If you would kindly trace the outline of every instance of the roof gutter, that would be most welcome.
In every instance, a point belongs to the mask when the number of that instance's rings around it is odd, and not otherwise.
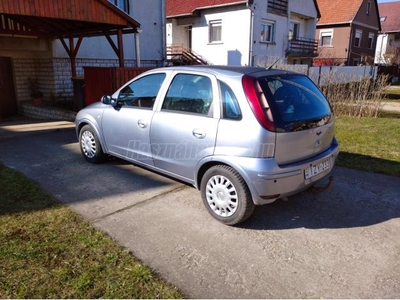
[[[253,0],[249,0],[246,2],[246,6],[250,11],[250,26],[249,45],[249,53],[248,64],[249,66],[253,66],[253,43],[254,25],[254,13],[251,7],[252,3],[253,5]]]

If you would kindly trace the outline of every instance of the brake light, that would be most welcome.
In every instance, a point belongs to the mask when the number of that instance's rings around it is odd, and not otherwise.
[[[262,127],[270,131],[275,131],[276,129],[272,115],[267,103],[267,99],[261,99],[261,97],[265,97],[261,88],[259,84],[255,78],[247,75],[243,75],[242,84],[248,101],[255,116],[258,121]],[[266,102],[263,105],[262,102]]]

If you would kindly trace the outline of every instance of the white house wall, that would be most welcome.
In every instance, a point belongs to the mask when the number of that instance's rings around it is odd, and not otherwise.
[[[188,27],[192,26],[194,21],[190,18],[191,19],[185,19],[184,21],[180,21],[175,19],[171,19],[167,21],[167,35],[166,39],[167,41],[167,45],[175,45],[184,46],[188,48],[190,48],[189,41],[189,31]]]
[[[289,0],[289,11],[292,13],[296,13],[305,17],[312,18],[316,21],[317,19],[317,11],[313,0]]]
[[[285,51],[288,46],[288,18],[286,17],[275,14],[267,13],[267,1],[261,1],[253,5],[252,8],[254,14],[253,46],[253,66],[269,66],[280,58],[284,64],[285,60]],[[261,27],[263,21],[271,21],[275,22],[275,31],[274,42],[270,43],[266,42],[261,42]]]
[[[289,46],[289,35],[290,21],[294,21],[300,23],[300,27],[299,36],[306,38],[313,39],[315,35],[317,16],[317,11],[313,0],[289,0],[288,9],[288,17],[277,15],[278,14],[267,13],[267,1],[261,1],[252,6],[254,14],[253,54],[253,64],[259,66],[267,66],[267,67],[276,62],[281,63],[286,63],[285,53]],[[261,42],[260,40],[261,26],[263,20],[275,22],[275,35],[273,43]]]
[[[288,16],[284,16],[267,12],[268,1],[254,1],[250,8],[245,5],[225,6],[202,10],[200,16],[187,19],[169,20],[167,28],[167,43],[171,44],[188,46],[188,36],[186,26],[192,25],[192,49],[206,59],[214,64],[268,66],[279,60],[279,63],[286,63],[286,52],[289,46],[288,36],[291,20],[300,23],[300,29],[299,36],[303,38],[314,39],[315,35],[318,13],[313,0],[289,0],[288,9]],[[222,43],[209,43],[209,22],[215,20],[222,20]],[[275,23],[274,42],[261,42],[261,26],[263,21],[271,21]]]
[[[165,29],[164,24],[164,20],[165,16],[162,10],[162,3],[166,0],[130,0],[130,6],[131,16],[141,24],[140,28],[142,32],[140,34],[140,55],[142,60],[163,60],[165,43],[164,36]],[[77,54],[77,58],[85,58],[89,59],[94,58],[113,59],[118,58],[105,37],[92,37],[90,38],[84,38]],[[134,34],[123,34],[124,53],[125,59],[136,59],[135,42]],[[53,44],[53,56],[59,58],[69,58],[65,50],[60,41],[56,40]],[[117,46],[117,41],[116,36],[111,37]]]
[[[251,16],[250,10],[243,6],[230,6],[232,7],[216,8],[202,11],[201,18],[197,18],[193,25],[192,32],[192,49],[214,64],[231,65],[249,65],[249,57],[250,41],[249,37]],[[215,20],[222,20],[222,39],[221,43],[209,43],[209,22]]]
[[[386,53],[391,47],[395,47],[399,48],[400,46],[400,41],[395,39],[395,33],[389,33],[387,34],[379,34],[377,37],[377,42],[374,62],[377,64],[382,64],[384,65],[388,63],[388,58],[386,57],[385,59]]]
[[[294,0],[290,1],[289,0],[290,21],[295,21],[300,23],[300,29],[299,36],[305,38],[314,39],[315,36],[318,13],[313,0]]]
[[[163,60],[165,56],[164,52],[165,48],[165,0],[130,0],[131,16],[141,24],[140,28],[142,31],[140,34],[140,39],[141,59],[146,60]],[[135,47],[134,41],[132,44],[128,39],[128,47]],[[135,49],[131,49],[132,53],[134,53]]]
[[[384,64],[386,63],[384,58],[384,54],[385,55],[388,43],[388,34],[379,34],[377,37],[376,53],[375,56],[374,62],[377,64]]]

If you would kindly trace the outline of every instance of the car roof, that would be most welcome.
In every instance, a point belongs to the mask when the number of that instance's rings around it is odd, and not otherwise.
[[[216,74],[215,75],[223,73],[225,75],[229,75],[229,73],[235,73],[235,75],[239,74],[243,75],[248,74],[246,75],[251,75],[256,77],[263,76],[273,75],[294,74],[298,74],[293,72],[284,70],[274,69],[269,69],[260,67],[242,66],[237,66],[215,65],[194,65],[190,66],[179,66],[160,68],[156,70],[166,69],[178,71],[194,71],[198,72],[201,71],[209,73]]]

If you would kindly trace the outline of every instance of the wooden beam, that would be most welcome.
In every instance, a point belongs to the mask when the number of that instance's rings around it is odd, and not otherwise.
[[[78,39],[76,46],[74,42],[74,38],[71,34],[71,36],[69,36],[69,44],[68,46],[63,37],[59,36],[59,40],[60,40],[70,59],[71,63],[71,69],[72,77],[76,77],[77,76],[76,67],[76,57],[83,39],[83,35],[80,35]]]
[[[70,55],[71,65],[71,69],[72,77],[76,77],[77,76],[76,67],[76,53],[74,43],[74,39],[71,35],[71,37],[69,37]]]
[[[118,56],[119,58],[119,65],[120,67],[124,67],[124,59],[123,42],[122,33],[122,29],[118,29],[117,32],[118,32],[117,36],[119,52]]]
[[[104,34],[109,43],[116,54],[118,56],[119,56],[119,52],[118,48],[115,44],[113,40],[112,40],[110,36],[109,31],[104,31]]]
[[[123,41],[123,36],[122,38],[123,32],[123,30],[122,29],[118,29],[117,32],[117,45],[115,44],[110,35],[110,32],[108,31],[104,31],[104,35],[108,41],[118,58],[119,60],[119,65],[120,67],[124,67],[125,62],[124,61]]]

